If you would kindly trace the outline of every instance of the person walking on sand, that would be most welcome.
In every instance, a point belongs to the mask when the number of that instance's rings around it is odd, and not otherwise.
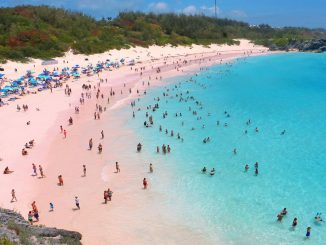
[[[80,204],[79,200],[77,196],[75,196],[75,204],[78,209],[80,209]]]
[[[116,173],[119,173],[120,171],[119,163],[117,161],[116,163]]]
[[[11,202],[14,202],[14,199],[17,203],[16,193],[15,195],[15,191],[16,190],[12,189],[11,194],[12,197]]]
[[[113,192],[109,189],[111,188],[108,188],[107,192],[108,196],[108,200],[111,201],[112,199]]]
[[[60,127],[60,133],[63,133],[63,128],[61,124]]]
[[[103,149],[101,142],[98,146],[98,151],[100,155],[102,153],[102,149]]]
[[[64,137],[65,139],[67,135],[67,131],[65,130],[63,131]]]
[[[153,173],[153,167],[152,163],[150,163],[149,170],[150,173]]]
[[[93,144],[92,137],[89,141],[89,150],[92,150]]]
[[[33,211],[34,218],[36,219],[36,222],[39,222],[39,215],[38,210],[34,210],[36,211]]]
[[[49,211],[52,212],[54,211],[54,206],[53,202],[51,202],[49,203],[50,209]]]
[[[104,194],[104,203],[107,204],[108,198],[108,193],[105,189]]]
[[[147,189],[148,183],[146,178],[144,178],[143,181],[143,188],[146,189]]]
[[[58,178],[59,183],[58,184],[59,186],[63,186],[63,184],[64,184],[62,175],[59,175]]]
[[[33,211],[37,211],[37,208],[36,203],[34,200],[31,205],[33,210]]]
[[[86,165],[83,165],[83,177],[86,177]]]
[[[104,139],[104,131],[102,129],[101,134],[101,139]]]
[[[42,166],[40,165],[39,164],[39,169],[41,177],[42,178],[44,178],[45,177]]]
[[[37,170],[35,165],[33,162],[32,166],[33,170],[33,176],[37,176]]]

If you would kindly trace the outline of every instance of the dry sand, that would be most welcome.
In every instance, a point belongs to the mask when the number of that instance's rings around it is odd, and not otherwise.
[[[40,224],[79,231],[83,234],[83,244],[91,244],[210,244],[209,240],[202,234],[195,233],[188,227],[159,209],[159,204],[165,196],[155,191],[155,187],[151,186],[145,192],[142,188],[142,179],[147,176],[147,164],[140,154],[136,154],[136,139],[134,133],[124,127],[127,118],[121,117],[117,110],[138,96],[136,89],[141,93],[148,87],[141,84],[151,76],[151,86],[161,86],[163,82],[154,78],[161,76],[164,78],[187,74],[197,71],[200,67],[216,64],[240,57],[251,55],[259,55],[268,53],[266,48],[255,46],[243,39],[240,46],[212,45],[208,47],[197,46],[187,47],[163,47],[152,46],[147,49],[138,47],[119,51],[115,50],[102,54],[87,56],[88,61],[84,61],[86,56],[67,53],[65,57],[58,58],[59,65],[45,66],[49,71],[54,67],[63,67],[68,65],[63,60],[69,61],[69,67],[77,63],[81,66],[108,59],[117,60],[124,58],[128,60],[134,59],[139,62],[132,70],[127,65],[112,71],[103,71],[99,76],[83,77],[77,80],[71,79],[68,83],[72,90],[72,96],[65,95],[64,88],[60,88],[22,97],[18,100],[0,108],[0,150],[0,166],[1,172],[7,166],[15,172],[8,175],[0,174],[0,206],[20,211],[26,218],[32,202],[36,201],[40,215]],[[4,65],[7,79],[15,79],[28,68],[38,73],[44,70],[40,60],[34,60],[30,63],[24,64],[9,62]],[[79,105],[82,84],[98,85],[100,77],[109,81],[100,84],[101,91],[104,95],[104,99],[95,99],[96,90],[92,90],[92,99],[86,99],[85,105]],[[32,175],[32,162],[43,167],[46,177],[41,179]],[[26,157],[21,155],[21,149],[30,139],[35,139],[35,145]],[[93,115],[97,103],[108,108],[101,116],[101,120],[94,120]],[[108,188],[113,190],[113,201],[107,205],[103,204],[103,191]],[[28,112],[17,112],[16,105],[29,104]],[[80,197],[81,210],[74,210],[74,196]],[[57,186],[57,177],[60,173],[64,177],[64,187]],[[188,60],[188,64],[176,70],[176,61]],[[133,69],[146,65],[146,70],[142,76]],[[15,189],[18,201],[11,203],[11,189]],[[107,105],[107,100],[111,86],[116,93]],[[89,138],[93,138],[94,146],[92,151],[87,150]],[[102,154],[97,154],[97,145],[101,142],[104,148]],[[115,161],[120,163],[121,173],[115,174]],[[87,165],[87,177],[82,177],[82,164]],[[60,124],[67,130],[67,139],[60,132]],[[55,212],[49,212],[49,201],[55,204]],[[68,119],[72,115],[75,124],[68,126]],[[80,114],[74,114],[74,106],[80,106]],[[161,67],[161,73],[157,75],[153,67]],[[104,129],[105,137],[102,141],[99,132]],[[131,95],[127,92],[130,87],[133,91]],[[14,72],[15,66],[19,72]],[[31,125],[25,125],[28,120]]]

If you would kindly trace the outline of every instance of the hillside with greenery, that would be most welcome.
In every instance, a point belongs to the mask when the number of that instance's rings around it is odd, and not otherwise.
[[[173,14],[161,14],[130,12],[121,13],[115,18],[105,18],[98,20],[80,13],[72,12],[67,10],[44,6],[21,6],[13,8],[0,8],[0,60],[24,60],[29,57],[44,59],[63,55],[64,52],[70,49],[77,53],[89,54],[103,52],[115,48],[123,48],[136,45],[145,46],[154,44],[161,45],[169,44],[176,45],[180,44],[187,45],[194,44],[227,43],[231,44],[235,38],[247,38],[258,44],[269,46],[275,44],[280,47],[284,47],[295,40],[301,41],[315,39],[325,36],[325,32],[321,30],[312,30],[304,28],[286,28],[276,29],[267,25],[251,26],[246,23],[225,19],[217,19],[205,16],[193,16]]]

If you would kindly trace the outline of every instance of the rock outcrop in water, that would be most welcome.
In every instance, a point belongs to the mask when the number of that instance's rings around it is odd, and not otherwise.
[[[292,50],[298,50],[302,52],[326,52],[326,38],[317,40],[302,41],[293,41],[288,44],[289,45],[283,46],[278,46],[274,44],[269,47],[272,50],[287,50],[285,51]]]
[[[326,39],[319,39],[321,40],[316,40],[306,41],[298,45],[298,49],[301,51],[309,51],[322,52],[326,52]]]
[[[5,209],[0,209],[0,244],[10,245],[13,244],[22,244],[49,245],[55,244],[80,245],[82,236],[80,233],[72,231],[62,230],[64,229],[49,228],[42,226],[33,226],[28,223],[21,215],[13,211]]]

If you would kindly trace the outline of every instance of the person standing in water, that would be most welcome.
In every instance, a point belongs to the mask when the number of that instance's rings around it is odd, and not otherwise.
[[[295,217],[292,223],[292,226],[294,230],[297,225],[299,223],[297,222],[297,218]]]
[[[309,239],[311,234],[311,227],[307,227],[306,235],[306,239]]]

